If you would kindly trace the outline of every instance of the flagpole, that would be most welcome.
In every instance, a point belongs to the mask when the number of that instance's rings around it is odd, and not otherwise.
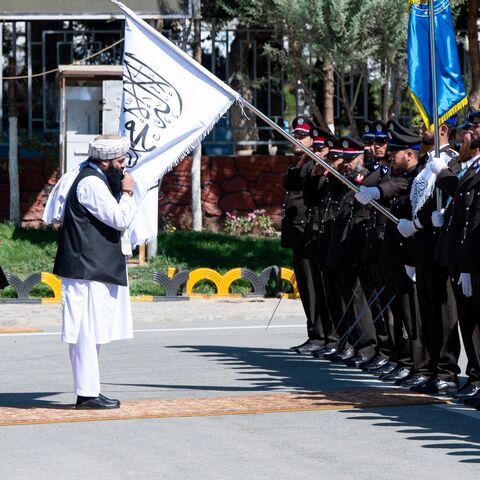
[[[247,108],[284,137],[290,142],[298,147],[307,155],[327,170],[340,181],[353,191],[358,192],[359,188],[345,177],[329,164],[318,156],[296,139],[285,131],[268,117],[255,107],[245,100],[241,100],[243,106]],[[374,200],[371,200],[370,204],[394,223],[398,224],[399,220],[388,210]]]
[[[436,59],[435,44],[435,30],[434,7],[434,0],[429,0],[429,12],[430,34],[430,43],[431,65],[432,90],[433,112],[432,111],[434,130],[434,152],[437,159],[440,155],[439,135],[438,114],[438,106],[437,83]],[[437,210],[441,210],[442,206],[442,195],[440,189],[436,189],[436,196]]]

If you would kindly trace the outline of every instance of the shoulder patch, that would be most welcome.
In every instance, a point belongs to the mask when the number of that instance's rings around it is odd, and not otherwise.
[[[366,175],[362,173],[359,173],[354,179],[354,181],[358,183],[362,183],[364,180]]]

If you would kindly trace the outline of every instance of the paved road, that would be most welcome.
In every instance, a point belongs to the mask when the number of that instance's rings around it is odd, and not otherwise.
[[[0,426],[0,478],[29,479],[79,479],[95,477],[105,479],[302,479],[310,477],[354,480],[422,478],[477,478],[480,465],[480,413],[452,405],[404,406],[320,409],[316,411],[290,411],[262,414],[199,416],[139,419]],[[176,304],[134,304],[136,335],[134,341],[114,342],[101,350],[103,393],[134,403],[173,399],[177,404],[188,398],[203,398],[206,405],[220,397],[233,404],[252,395],[260,400],[271,394],[286,395],[290,391],[302,396],[318,391],[330,396],[345,391],[354,397],[385,388],[380,382],[355,370],[291,354],[284,348],[303,340],[304,328],[300,304],[296,301],[283,301],[270,330],[263,329],[276,302],[224,301],[195,301]],[[41,305],[1,305],[0,324],[33,325],[44,330],[41,334],[0,335],[0,407],[35,406],[61,406],[74,401],[66,347],[58,339],[59,306]]]

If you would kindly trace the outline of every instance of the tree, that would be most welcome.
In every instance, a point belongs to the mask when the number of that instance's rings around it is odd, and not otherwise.
[[[234,5],[229,7],[232,14],[234,10],[243,23],[249,26],[263,26],[272,29],[277,46],[271,44],[265,48],[266,53],[274,58],[281,64],[286,75],[294,84],[298,84],[304,92],[307,106],[319,124],[324,126],[333,124],[333,101],[335,96],[339,98],[352,133],[356,133],[356,120],[358,100],[364,84],[367,61],[376,54],[380,56],[381,50],[377,43],[384,40],[387,30],[376,18],[378,10],[383,10],[387,16],[399,2],[392,0],[295,0],[237,0]],[[324,114],[318,107],[313,86],[320,83],[324,85]],[[394,53],[384,65],[394,65],[400,40],[396,39],[396,44],[392,46]],[[374,36],[377,31],[384,35],[381,39]],[[393,18],[399,19],[397,6]],[[382,6],[387,1],[389,9]]]
[[[407,78],[407,59],[406,54],[407,32],[407,18],[408,14],[405,4],[396,0],[365,0],[356,21],[357,34],[360,44],[371,43],[369,69],[372,75],[378,78],[382,87],[382,93],[380,101],[380,116],[384,121],[395,115],[399,107],[399,97]]]
[[[363,112],[359,111],[362,90],[366,82],[379,88],[380,94],[374,98],[376,113],[385,120],[400,114],[402,94],[406,91],[407,67],[406,45],[408,26],[408,15],[407,2],[396,0],[276,0],[210,0],[230,15],[238,18],[241,25],[272,29],[272,41],[264,47],[265,53],[276,60],[291,84],[300,86],[304,93],[306,106],[320,125],[333,125],[334,98],[340,100],[343,119],[347,121],[352,134],[356,134],[356,120]],[[452,10],[458,21],[467,16],[462,13],[468,6],[469,43],[472,72],[471,103],[480,104],[480,65],[477,36],[478,0],[452,0]],[[319,96],[323,103],[323,113],[319,107]]]
[[[471,88],[469,94],[469,105],[472,110],[478,110],[480,107],[480,57],[478,38],[478,0],[468,0],[467,31],[469,49],[468,50],[470,60],[471,72]]]

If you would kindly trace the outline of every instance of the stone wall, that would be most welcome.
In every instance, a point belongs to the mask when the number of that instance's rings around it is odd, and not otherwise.
[[[211,157],[203,156],[202,161],[202,203],[205,229],[218,230],[222,227],[226,212],[244,213],[263,208],[277,226],[280,222],[284,196],[283,177],[293,158],[286,156],[245,156]],[[56,170],[47,159],[39,157],[19,159],[20,177],[22,225],[34,228],[41,226],[41,218],[48,193],[56,182],[57,178]],[[159,209],[160,223],[164,218],[168,218],[178,227],[191,226],[191,158],[189,156],[163,178],[159,201]],[[8,160],[0,158],[0,220],[8,219],[9,213]]]
[[[19,158],[20,209],[21,211],[22,225],[23,227],[39,228],[42,224],[41,219],[48,194],[55,184],[57,180],[57,169],[52,167],[52,162],[43,157]],[[9,217],[9,193],[8,159],[0,159],[0,220],[7,220]]]
[[[227,212],[242,213],[250,212],[256,209],[264,209],[276,225],[280,223],[285,192],[283,185],[283,177],[292,160],[292,156],[237,156],[219,157],[202,157],[202,173],[201,177],[202,195],[202,204],[204,219],[204,227],[210,230],[220,230]],[[163,178],[159,203],[160,216],[167,215],[178,226],[191,224],[191,158],[187,158]]]

